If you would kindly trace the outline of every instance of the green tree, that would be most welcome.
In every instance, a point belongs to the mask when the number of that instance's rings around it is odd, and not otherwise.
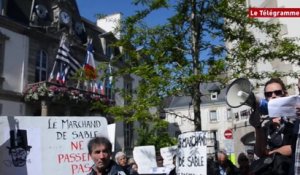
[[[131,103],[123,107],[114,107],[107,110],[112,114],[128,121],[139,121],[145,130],[149,127],[148,122],[155,122],[160,112],[152,113],[148,109],[159,107],[163,108],[162,103],[165,98],[172,95],[191,95],[193,105],[195,130],[202,130],[200,109],[201,101],[200,83],[217,81],[225,83],[232,78],[243,76],[248,78],[261,79],[276,75],[285,76],[297,76],[297,73],[275,71],[271,72],[253,72],[253,65],[259,61],[271,61],[278,59],[296,64],[299,60],[299,46],[289,39],[280,36],[280,23],[264,22],[254,18],[249,18],[245,0],[182,0],[178,1],[158,0],[149,1],[145,0],[135,0],[136,4],[143,5],[144,9],[136,12],[136,14],[125,19],[121,29],[123,38],[115,45],[123,47],[124,54],[128,54],[130,59],[123,60],[124,64],[115,74],[120,76],[134,74],[141,78],[140,84],[134,91],[133,96],[123,91],[124,98]],[[164,25],[148,26],[143,20],[153,12],[162,8],[174,10],[174,14]],[[263,38],[257,38],[253,31],[261,34]],[[122,54],[117,60],[121,59]]]

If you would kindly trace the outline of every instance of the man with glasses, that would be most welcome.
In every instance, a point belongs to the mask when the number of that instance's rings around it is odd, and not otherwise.
[[[271,119],[262,126],[262,124],[252,126],[255,128],[256,141],[255,144],[255,148],[254,150],[256,155],[261,158],[266,157],[275,153],[278,153],[282,155],[290,158],[292,154],[292,147],[291,147],[293,140],[293,124],[284,118],[279,117]],[[281,79],[277,78],[273,78],[266,82],[264,89],[264,95],[266,100],[269,101],[277,98],[284,97],[288,95],[287,90],[284,84]],[[255,109],[250,118],[250,124],[253,123],[251,120],[260,120],[260,114],[258,109]],[[287,171],[290,168],[285,167]],[[284,173],[288,174],[287,172]]]

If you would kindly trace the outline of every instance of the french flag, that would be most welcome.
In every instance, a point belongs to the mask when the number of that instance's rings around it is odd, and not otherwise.
[[[56,81],[60,84],[65,84],[66,80],[66,72],[68,72],[68,68],[66,67],[63,71],[59,72],[57,72]]]
[[[98,87],[100,91],[101,96],[102,95],[105,95],[105,89],[103,85],[102,81],[98,83]]]
[[[91,39],[88,41],[87,52],[86,61],[84,67],[85,73],[88,79],[93,80],[95,80],[97,76],[96,68],[94,59],[93,50],[92,40]]]

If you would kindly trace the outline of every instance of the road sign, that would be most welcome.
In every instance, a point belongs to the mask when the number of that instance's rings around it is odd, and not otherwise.
[[[225,129],[224,136],[226,139],[232,139],[233,138],[233,134],[231,129],[227,129],[226,131]]]

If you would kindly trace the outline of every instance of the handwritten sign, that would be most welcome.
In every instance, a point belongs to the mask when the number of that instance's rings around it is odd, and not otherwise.
[[[178,140],[179,141],[178,146],[178,150],[176,160],[176,171],[177,175],[205,175],[207,171],[207,157],[206,136],[206,132],[202,132],[199,131],[195,132],[189,132],[179,135]]]
[[[88,141],[92,138],[100,135],[108,137],[107,128],[107,120],[103,117],[36,117],[12,116],[4,117],[0,117],[0,175],[14,174],[23,175],[38,175],[42,174],[47,175],[86,175],[93,163],[88,153],[87,146]],[[23,155],[25,163],[20,163],[21,159],[14,159],[13,156],[19,156]],[[24,150],[22,155],[19,150]],[[16,154],[11,154],[16,152]]]

